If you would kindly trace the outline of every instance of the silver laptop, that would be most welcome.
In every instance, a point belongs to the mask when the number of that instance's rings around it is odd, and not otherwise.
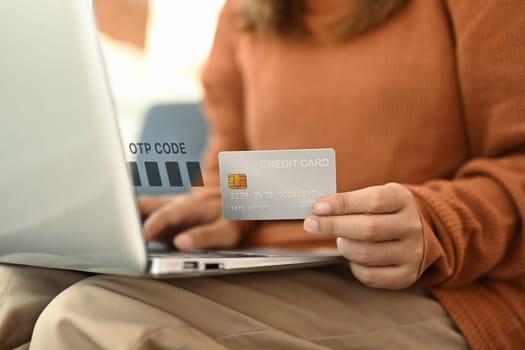
[[[322,265],[340,262],[341,258],[332,252],[320,253],[245,251],[182,253],[176,252],[148,255],[132,183],[129,175],[99,44],[97,31],[90,3],[85,0],[0,0],[0,51],[0,262],[124,275],[187,276]]]

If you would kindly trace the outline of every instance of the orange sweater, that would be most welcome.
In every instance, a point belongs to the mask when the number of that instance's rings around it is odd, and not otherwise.
[[[392,181],[407,184],[417,199],[423,215],[425,252],[420,283],[441,301],[474,349],[525,349],[525,233],[522,223],[525,216],[525,105],[525,2],[521,0],[480,1],[476,0],[414,0],[384,24],[354,39],[338,44],[326,44],[265,37],[238,31],[231,17],[238,7],[237,0],[228,0],[219,20],[214,46],[203,74],[207,112],[213,129],[208,156],[207,184],[212,187],[218,184],[216,155],[219,150],[313,148],[332,147],[336,150],[338,191],[343,192]],[[298,247],[326,245],[334,242],[303,232],[302,222],[260,222],[247,237],[247,244]],[[316,36],[324,37],[323,25],[338,13],[334,1],[304,0],[316,5],[305,15],[305,23]]]

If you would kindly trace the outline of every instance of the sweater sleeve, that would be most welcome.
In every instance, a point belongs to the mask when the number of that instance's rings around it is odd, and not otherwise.
[[[510,279],[525,274],[525,230],[523,224],[525,217],[525,43],[522,38],[525,31],[525,2],[520,0],[479,1],[475,0],[447,0],[446,6],[450,14],[451,30],[455,38],[458,81],[462,95],[465,136],[470,148],[470,158],[457,172],[452,180],[435,180],[419,185],[408,186],[419,202],[424,230],[425,254],[421,268],[420,284],[427,286],[462,286],[481,278]]]
[[[203,69],[201,78],[204,89],[204,111],[210,126],[210,132],[207,149],[204,156],[204,173],[205,187],[203,192],[207,194],[220,195],[220,187],[218,163],[218,152],[229,150],[241,150],[246,148],[243,133],[243,104],[242,81],[238,67],[235,52],[237,41],[239,34],[234,21],[236,8],[235,1],[228,0],[220,12],[211,51]]]
[[[210,132],[207,149],[204,158],[204,179],[205,187],[195,191],[196,195],[212,200],[220,200],[220,181],[219,176],[218,153],[221,151],[246,149],[243,122],[244,118],[242,78],[239,69],[236,54],[236,48],[240,33],[236,23],[236,17],[239,6],[236,0],[227,0],[219,15],[215,36],[211,51],[203,70],[201,79],[204,89],[204,111],[210,126]],[[236,224],[245,232],[252,228],[255,224],[248,221],[240,221]]]

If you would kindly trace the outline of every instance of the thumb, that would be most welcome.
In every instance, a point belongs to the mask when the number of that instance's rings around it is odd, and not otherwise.
[[[230,224],[222,221],[219,221],[212,224],[195,227],[182,232],[175,237],[174,243],[177,248],[184,251],[213,248],[232,248],[238,243],[241,237],[241,233]]]

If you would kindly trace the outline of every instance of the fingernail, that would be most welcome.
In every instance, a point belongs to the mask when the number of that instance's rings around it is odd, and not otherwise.
[[[309,218],[306,218],[303,225],[305,230],[306,231],[310,233],[319,234],[319,228],[318,221],[315,219],[311,217],[307,217]]]
[[[331,213],[331,205],[327,202],[317,202],[314,206],[313,210],[314,214],[321,215],[327,215]]]
[[[174,242],[177,247],[178,248],[182,250],[192,250],[194,247],[194,240],[192,236],[188,234],[184,234],[176,237]]]

